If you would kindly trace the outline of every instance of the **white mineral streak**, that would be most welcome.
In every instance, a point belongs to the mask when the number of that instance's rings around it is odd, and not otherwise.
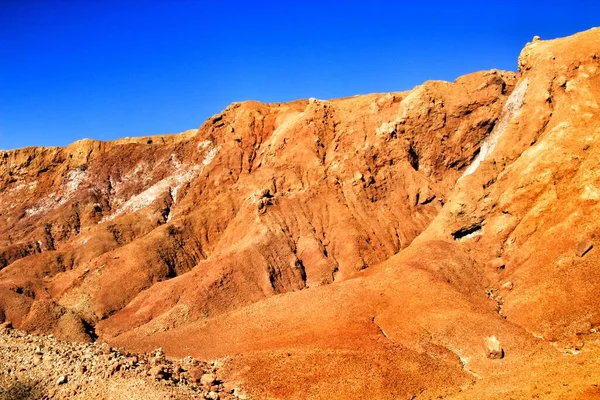
[[[497,123],[492,132],[484,141],[481,146],[479,154],[477,156],[470,166],[464,172],[460,179],[475,172],[481,163],[483,161],[491,154],[498,142],[503,135],[510,122],[518,115],[521,109],[528,86],[528,79],[524,78],[511,94],[505,103]]]
[[[86,178],[86,172],[80,169],[76,169],[70,171],[67,173],[64,193],[60,195],[55,192],[49,194],[47,197],[40,201],[34,206],[26,210],[27,216],[33,216],[42,213],[47,212],[64,204],[70,200]]]
[[[187,166],[178,161],[174,154],[170,160],[175,169],[175,173],[159,181],[140,193],[131,197],[124,203],[112,214],[104,217],[99,223],[110,221],[122,215],[138,211],[150,205],[166,192],[170,192],[173,202],[173,206],[177,201],[177,197],[178,193],[183,186],[193,180],[201,173],[205,166],[209,165],[214,159],[218,151],[219,147],[214,145],[208,140],[197,145],[200,151],[206,150],[204,158],[200,165],[195,165]],[[167,221],[172,218],[171,212],[167,218]]]

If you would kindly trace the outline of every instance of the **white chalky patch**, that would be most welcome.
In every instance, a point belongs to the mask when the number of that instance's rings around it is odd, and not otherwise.
[[[207,152],[203,161],[202,160],[202,164],[205,166],[208,165],[213,162],[214,159],[217,153],[218,149],[217,147],[213,147]]]
[[[118,181],[114,181],[113,177],[109,177],[110,184],[115,194],[119,194],[123,190],[123,186],[131,182],[137,182],[140,180],[140,176],[144,176],[143,177],[144,184],[152,181],[153,177],[152,172],[151,174],[152,169],[147,162],[143,161],[136,165],[134,169],[120,176]],[[113,205],[117,206],[123,202],[118,199],[113,199]],[[150,170],[150,173],[145,172]]]
[[[461,241],[464,240],[473,239],[471,238],[477,237],[482,235],[482,230],[480,229],[476,231],[468,234],[464,236],[460,239]]]
[[[34,190],[37,186],[37,181],[34,181],[28,184],[25,184],[25,182],[22,182],[9,189],[8,189],[6,193],[10,193],[17,192],[26,188],[31,191],[32,190]]]
[[[518,114],[521,109],[528,86],[528,80],[526,77],[513,91],[504,105],[503,109],[495,127],[492,132],[484,141],[481,146],[479,153],[473,162],[465,171],[461,178],[470,175],[476,171],[479,166],[493,151],[498,142],[504,133],[509,124]]]
[[[199,142],[197,146],[197,148],[199,151],[203,151],[207,148],[211,147],[212,146],[212,142],[208,140],[204,140],[206,141]]]
[[[180,162],[175,154],[172,154],[170,160],[170,161],[176,170],[180,170],[182,166],[181,162]]]
[[[388,135],[395,131],[396,123],[395,121],[391,122],[386,122],[382,123],[380,127],[376,129],[376,134],[379,135]]]
[[[70,200],[83,182],[87,176],[86,171],[79,169],[68,171],[66,178],[67,180],[64,186],[65,190],[62,196],[57,194],[56,192],[51,193],[45,198],[32,207],[26,210],[26,214],[29,216],[33,216],[43,212],[47,212],[64,204]]]
[[[99,223],[110,221],[124,214],[136,212],[150,205],[166,192],[170,192],[173,200],[173,206],[176,202],[178,193],[183,186],[190,182],[200,174],[203,169],[213,161],[220,147],[211,147],[206,153],[204,159],[200,165],[187,166],[173,162],[174,167],[176,167],[176,173],[161,180],[142,192],[130,198],[116,211],[110,215],[103,218]],[[208,145],[203,145],[202,149],[212,145],[211,141]],[[171,220],[172,216],[170,213],[167,217],[167,221]],[[183,173],[179,172],[183,169],[188,169]],[[171,161],[176,160],[172,156]]]
[[[581,196],[581,199],[586,200],[599,200],[600,198],[600,191],[595,186],[591,185],[586,185],[583,192]]]
[[[71,170],[67,175],[67,179],[65,197],[72,195],[79,187],[85,178],[86,176],[86,172],[82,170]]]
[[[25,188],[26,186],[24,182],[22,182],[7,190],[7,193],[10,193],[17,192]]]

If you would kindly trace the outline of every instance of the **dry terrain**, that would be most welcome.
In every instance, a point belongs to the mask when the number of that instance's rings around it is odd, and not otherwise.
[[[0,333],[0,395],[57,398],[168,398],[343,399],[495,399],[600,399],[600,241],[600,181],[600,28],[560,39],[531,41],[518,58],[518,72],[484,71],[462,76],[453,82],[429,81],[409,91],[364,95],[332,100],[310,99],[278,104],[234,103],[195,130],[177,134],[103,142],[85,139],[64,148],[27,148],[0,152],[0,319],[15,326]]]

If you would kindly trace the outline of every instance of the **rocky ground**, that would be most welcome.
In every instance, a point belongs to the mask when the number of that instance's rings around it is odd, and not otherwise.
[[[238,389],[226,384],[219,379],[221,364],[217,362],[202,362],[189,357],[178,360],[167,359],[161,349],[145,354],[134,354],[112,348],[105,344],[91,343],[71,343],[59,341],[52,336],[37,336],[13,329],[9,323],[2,323],[0,327],[0,399],[12,400],[23,399],[108,399],[245,399]]]

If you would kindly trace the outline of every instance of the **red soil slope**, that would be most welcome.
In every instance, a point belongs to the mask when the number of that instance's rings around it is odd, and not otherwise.
[[[283,104],[238,103],[232,105],[196,130],[184,134],[109,142],[81,141],[66,148],[30,148],[0,153],[0,321],[6,319],[22,329],[78,341],[97,339],[139,351],[161,346],[170,355],[226,359],[227,378],[258,398],[526,398],[592,398],[599,393],[600,260],[595,245],[600,237],[600,220],[594,218],[600,198],[600,151],[596,144],[600,131],[600,29],[595,29],[566,38],[528,43],[519,59],[519,73],[492,71],[466,75],[453,82],[430,81],[408,92],[369,95],[326,101],[313,99]],[[484,343],[489,335],[498,338],[504,358],[489,358]]]

